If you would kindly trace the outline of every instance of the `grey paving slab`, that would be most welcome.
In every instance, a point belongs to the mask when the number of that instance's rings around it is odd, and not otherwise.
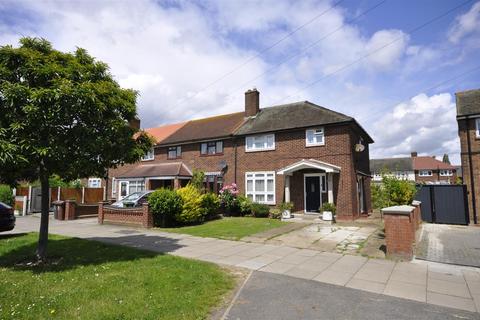
[[[389,280],[387,284],[383,293],[387,295],[423,302],[426,302],[426,286],[424,286],[403,282],[399,281]]]
[[[354,278],[373,282],[377,282],[386,284],[389,279],[394,267],[394,262],[385,264],[381,263],[375,263],[374,260],[368,260],[356,273]]]
[[[260,269],[260,271],[276,273],[282,274],[295,267],[295,265],[293,264],[285,263],[277,261],[276,261],[274,262],[273,262]]]
[[[465,282],[463,283],[454,282],[435,279],[429,278],[427,284],[427,289],[429,292],[433,292],[447,295],[460,297],[467,298],[471,298],[469,290]]]
[[[370,292],[379,293],[383,293],[384,290],[386,286],[385,284],[379,282],[375,282],[361,279],[357,278],[352,278],[346,285],[346,287],[362,290]]]
[[[345,272],[340,270],[332,270],[328,268],[322,272],[317,276],[313,278],[313,280],[322,282],[341,286],[345,286],[348,281],[352,278],[354,274],[352,273]]]
[[[459,297],[453,297],[449,295],[442,294],[431,292],[427,292],[427,302],[431,304],[447,307],[465,310],[475,312],[476,310],[475,304],[473,300]]]
[[[302,266],[294,266],[294,267],[290,269],[286,272],[283,274],[297,278],[306,279],[310,280],[314,278],[319,275],[322,271],[312,269],[304,268],[300,267]]]

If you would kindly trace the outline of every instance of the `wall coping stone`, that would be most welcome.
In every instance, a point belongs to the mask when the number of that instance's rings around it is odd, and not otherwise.
[[[422,202],[417,200],[413,200],[412,203],[413,206],[417,206],[421,205]]]
[[[411,214],[415,207],[407,205],[401,205],[399,206],[394,206],[381,209],[381,211],[385,216],[385,214],[390,215],[407,215]]]

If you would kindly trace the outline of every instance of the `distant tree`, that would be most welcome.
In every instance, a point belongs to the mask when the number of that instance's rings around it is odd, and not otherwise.
[[[445,163],[450,164],[449,156],[448,154],[444,154],[443,157],[442,162]]]
[[[136,120],[136,91],[120,88],[109,72],[107,64],[95,60],[84,49],[78,48],[72,53],[66,53],[55,50],[47,40],[35,38],[21,38],[18,49],[9,45],[0,47],[0,176],[3,181],[12,185],[22,180],[39,180],[41,187],[41,219],[39,239],[36,255],[40,262],[45,261],[48,238],[49,194],[50,178],[55,175],[64,181],[70,181],[89,176],[105,177],[108,168],[138,161],[152,146],[152,142],[148,136],[131,125]]]

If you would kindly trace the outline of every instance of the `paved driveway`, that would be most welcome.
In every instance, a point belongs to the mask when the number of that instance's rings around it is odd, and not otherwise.
[[[424,223],[422,226],[422,236],[418,245],[416,254],[417,258],[430,261],[468,266],[480,267],[480,228],[472,226],[461,226],[437,224],[430,224]]]
[[[281,275],[259,272],[254,272],[237,297],[224,319],[235,320],[250,320],[331,319],[379,320],[388,319],[396,320],[405,319],[436,319],[441,320],[452,319],[480,319],[479,314],[406,300],[317,282],[303,280]]]
[[[480,311],[480,269],[421,262],[396,262],[379,259],[368,259],[364,257],[306,249],[302,249],[281,245],[262,244],[195,237],[188,235],[161,232],[157,230],[149,230],[110,225],[98,225],[95,219],[87,219],[71,221],[59,221],[51,219],[49,224],[51,233],[94,240],[133,247],[226,265],[290,276],[295,278],[330,284],[433,304],[471,311]],[[29,216],[17,219],[17,226],[14,232],[38,231],[40,218]]]

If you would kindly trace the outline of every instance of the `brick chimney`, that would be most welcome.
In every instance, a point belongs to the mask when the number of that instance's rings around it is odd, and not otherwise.
[[[255,88],[245,92],[245,117],[249,117],[254,116],[259,112],[259,91]]]
[[[414,151],[412,153],[411,151],[411,156],[412,158],[417,157],[417,153],[418,152]]]
[[[140,129],[140,122],[141,122],[138,116],[135,116],[133,119],[129,120],[129,126],[132,128],[136,129]]]

